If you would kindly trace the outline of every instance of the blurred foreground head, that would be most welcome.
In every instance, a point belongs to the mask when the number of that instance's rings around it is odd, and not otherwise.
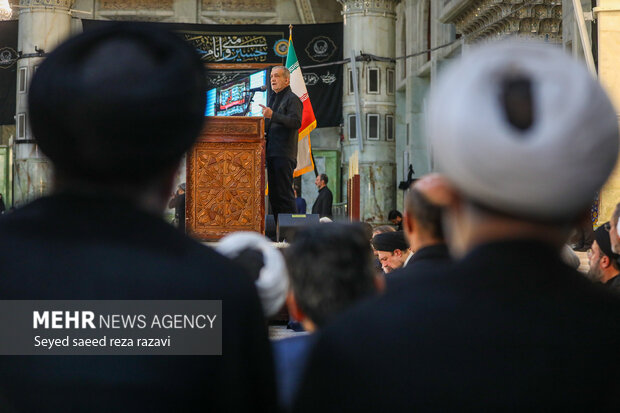
[[[203,124],[205,101],[205,80],[203,66],[193,49],[176,35],[147,24],[133,23],[120,23],[85,32],[68,40],[53,51],[39,67],[32,81],[29,97],[30,125],[40,149],[52,160],[57,178],[73,182],[77,181],[99,186],[130,185],[139,186],[160,178],[162,174],[175,169],[181,157],[193,144]]]
[[[289,310],[296,319],[302,321],[307,330],[311,331],[326,324],[334,316],[359,300],[372,294],[378,289],[372,262],[373,256],[366,233],[360,226],[334,223],[329,225],[316,225],[308,227],[297,233],[295,240],[287,250],[285,254],[289,270],[291,289],[288,300]]]
[[[429,108],[428,134],[433,143],[437,166],[453,189],[447,212],[452,219],[450,225],[461,223],[448,234],[466,238],[468,233],[486,229],[479,225],[493,218],[495,224],[492,237],[506,237],[535,236],[537,231],[568,226],[590,205],[595,193],[604,183],[614,167],[618,151],[618,125],[614,108],[599,83],[593,79],[584,66],[555,46],[523,41],[510,41],[486,45],[473,50],[443,72],[430,97]],[[474,236],[469,239],[461,239],[459,248],[465,248]]]

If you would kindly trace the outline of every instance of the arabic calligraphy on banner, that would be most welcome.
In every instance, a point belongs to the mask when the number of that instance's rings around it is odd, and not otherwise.
[[[197,35],[193,34],[184,34],[185,39],[192,44],[201,55],[202,62],[267,62],[268,50],[269,52],[267,37],[259,35],[238,35],[204,34]]]
[[[288,49],[289,25],[212,25],[176,23],[159,23],[161,27],[174,32],[190,43],[200,56],[207,69],[206,74],[209,89],[222,86],[247,77],[259,70],[268,70],[268,66],[282,65],[285,61]],[[298,48],[297,57],[305,79],[307,91],[312,103],[317,122],[317,127],[336,127],[342,123],[342,96],[343,74],[342,65],[335,63],[343,60],[343,23],[327,23],[325,24],[305,24],[294,26],[293,39]],[[109,21],[81,19],[85,31],[108,24],[115,24]],[[210,0],[209,4],[224,3],[239,6],[259,3],[248,0]],[[317,67],[317,63],[330,63],[335,64]],[[261,0],[265,4],[277,4],[269,0]],[[12,78],[15,83],[16,76],[13,72]],[[119,0],[108,0],[114,2],[121,4]],[[13,104],[12,116],[16,106]],[[136,0],[146,2],[151,0]]]

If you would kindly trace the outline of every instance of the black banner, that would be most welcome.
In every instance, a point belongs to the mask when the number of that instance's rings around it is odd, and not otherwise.
[[[18,23],[15,19],[11,21],[4,21],[0,22],[0,116],[0,125],[4,125],[15,124],[16,98],[16,78],[17,56]]]
[[[285,64],[288,47],[289,29],[288,25],[209,25],[166,23],[156,23],[180,34],[195,47],[204,62],[212,65],[207,74],[210,87],[217,87],[256,72],[261,65],[270,66]],[[343,77],[342,64],[305,69],[303,67],[343,60],[343,28],[341,22],[328,24],[295,25],[293,29],[293,42],[317,121],[317,127],[339,126],[342,119],[342,97]],[[107,21],[82,20],[84,31],[111,22]]]

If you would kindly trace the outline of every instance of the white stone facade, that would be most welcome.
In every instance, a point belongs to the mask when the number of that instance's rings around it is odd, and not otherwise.
[[[345,138],[342,157],[346,166],[350,157],[357,151],[359,156],[361,220],[373,222],[386,222],[389,211],[395,207],[395,131],[394,127],[396,108],[394,84],[395,72],[395,64],[390,61],[368,60],[354,63],[358,81],[359,107],[359,115],[357,109],[356,95],[352,83],[352,72],[351,63],[345,64],[344,69],[345,84],[343,90],[343,112],[345,127]],[[348,58],[353,54],[357,56],[363,54],[392,59],[395,57],[395,9],[397,1],[389,0],[361,1],[357,0],[342,0],[344,19],[344,56]],[[355,127],[355,137],[351,134]],[[357,114],[361,122],[357,123]]]

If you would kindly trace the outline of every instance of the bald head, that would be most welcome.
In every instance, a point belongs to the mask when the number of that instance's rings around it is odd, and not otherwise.
[[[432,173],[427,175],[426,175],[414,183],[411,188],[416,190],[426,197],[429,202],[438,206],[442,206],[449,205],[453,200],[454,196],[454,190],[452,186],[446,178],[440,174],[436,173]]]
[[[441,204],[445,202],[451,195],[446,186],[446,182],[439,174],[431,174],[425,176],[417,181],[410,189],[407,194],[405,204],[405,211],[407,218],[408,224],[406,228],[407,235],[412,245],[416,244],[416,250],[423,246],[419,244],[433,244],[439,242],[443,242],[443,233],[441,221]]]

